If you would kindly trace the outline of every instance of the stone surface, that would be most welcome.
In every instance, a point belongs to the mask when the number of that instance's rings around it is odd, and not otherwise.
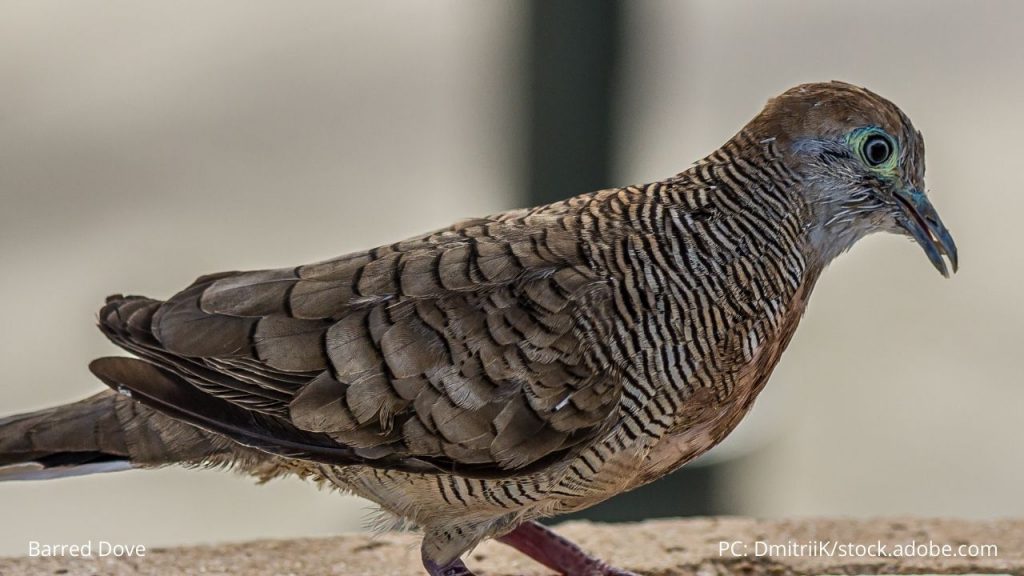
[[[575,521],[558,526],[559,531],[615,565],[647,576],[787,575],[908,573],[989,573],[1024,574],[1024,520],[969,521],[936,519],[809,519],[770,521],[724,517],[652,521],[636,524],[595,524]],[[94,558],[0,558],[0,576],[53,574],[82,575],[175,574],[246,575],[421,575],[415,534],[386,533],[377,535],[348,534],[330,538],[269,541],[149,550],[145,557],[132,559]],[[551,573],[518,553],[499,544],[488,541],[469,555],[466,562],[481,576],[542,575]],[[758,542],[791,547],[814,542],[867,545],[880,543],[886,546],[886,556],[841,556],[838,550],[833,554],[778,550],[771,556],[758,556]],[[948,545],[955,555],[961,545],[993,545],[998,547],[990,557],[938,557],[931,555],[906,558],[896,557],[895,545]],[[720,552],[721,542],[737,542],[735,552],[749,555],[736,557]]]

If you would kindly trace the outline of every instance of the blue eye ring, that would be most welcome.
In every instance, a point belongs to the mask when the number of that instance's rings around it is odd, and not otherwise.
[[[881,172],[890,172],[895,169],[898,159],[898,145],[895,139],[883,130],[876,127],[865,127],[851,132],[847,139],[850,147],[860,160],[870,169]]]

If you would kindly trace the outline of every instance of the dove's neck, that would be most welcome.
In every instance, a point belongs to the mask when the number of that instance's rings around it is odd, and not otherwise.
[[[835,258],[849,250],[860,240],[878,229],[871,213],[850,200],[858,191],[832,187],[824,183],[806,182],[800,183],[804,197],[808,199],[808,214],[805,234],[808,245],[808,254],[815,260],[819,267],[823,268],[832,262]]]

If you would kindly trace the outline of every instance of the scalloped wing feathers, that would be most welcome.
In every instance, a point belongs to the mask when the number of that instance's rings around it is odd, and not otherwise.
[[[112,298],[101,313],[101,327],[118,344],[174,374],[204,393],[254,413],[277,418],[301,431],[327,436],[340,446],[359,449],[354,457],[421,460],[449,471],[464,468],[480,475],[527,468],[590,439],[605,425],[618,402],[618,382],[594,356],[577,318],[602,306],[603,280],[587,266],[570,218],[519,211],[494,219],[472,220],[426,236],[308,266],[205,276],[165,303],[137,297]]]

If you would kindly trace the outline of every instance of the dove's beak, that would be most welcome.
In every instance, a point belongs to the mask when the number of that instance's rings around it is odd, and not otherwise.
[[[943,256],[947,257],[954,273],[958,270],[957,248],[952,237],[924,192],[911,188],[895,192],[894,196],[902,211],[897,219],[899,223],[916,241],[924,250],[934,267],[945,277],[949,277],[949,271]]]

